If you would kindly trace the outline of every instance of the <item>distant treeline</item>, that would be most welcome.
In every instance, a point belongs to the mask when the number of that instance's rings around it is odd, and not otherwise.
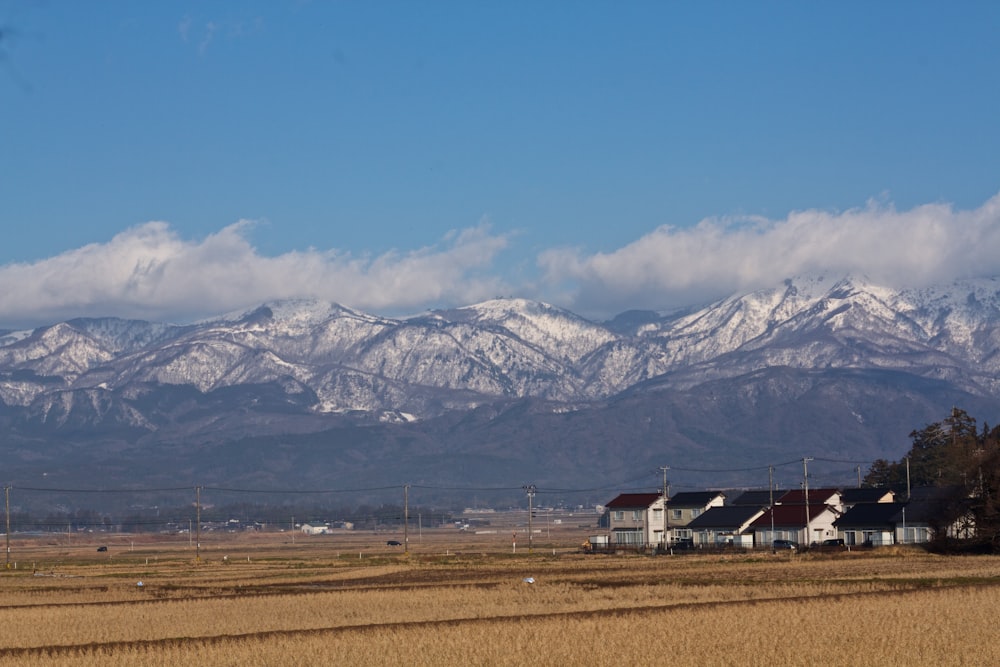
[[[310,504],[280,505],[236,503],[225,505],[201,507],[200,516],[201,525],[215,529],[238,530],[289,530],[304,523],[319,525],[347,522],[356,530],[374,530],[387,526],[402,526],[406,512],[403,505],[357,506]],[[134,533],[151,532],[177,532],[191,529],[199,514],[196,507],[188,505],[177,507],[147,507],[119,512],[101,512],[85,509],[42,515],[18,511],[10,512],[11,532],[83,532],[92,531]],[[409,525],[429,527],[452,522],[454,516],[451,512],[419,506],[409,506]]]

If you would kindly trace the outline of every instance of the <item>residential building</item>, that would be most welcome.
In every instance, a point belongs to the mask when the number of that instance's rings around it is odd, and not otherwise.
[[[669,539],[673,543],[694,538],[692,530],[688,527],[691,521],[698,517],[712,507],[720,507],[724,505],[725,499],[725,494],[719,491],[702,491],[700,492],[686,492],[678,493],[668,499],[666,507],[667,513],[667,524],[665,529]]]
[[[758,546],[769,546],[775,539],[790,540],[806,547],[813,542],[820,543],[824,540],[837,537],[837,532],[833,525],[834,520],[840,515],[835,509],[827,505],[810,503],[808,507],[804,505],[776,505],[763,513],[749,525],[754,533],[754,543]]]
[[[697,547],[718,547],[723,546],[754,547],[753,532],[749,529],[751,524],[765,512],[765,508],[750,505],[746,506],[730,506],[712,507],[692,520],[686,527],[692,532],[693,544]]]
[[[640,548],[652,545],[657,546],[663,543],[665,522],[663,496],[658,493],[622,493],[607,504],[608,522],[612,546],[624,546]]]
[[[969,492],[964,486],[918,487],[911,489],[909,499],[898,523],[898,541],[908,543],[915,541],[922,535],[926,533],[928,540],[937,537],[944,537],[961,539],[972,538],[975,534],[975,520],[971,508],[972,499]]]
[[[893,544],[897,541],[895,536],[901,517],[905,515],[906,503],[894,503],[860,503],[847,510],[844,515],[833,521],[839,536],[847,546],[881,546]],[[912,541],[927,541],[927,536],[922,532],[919,537],[914,533]]]

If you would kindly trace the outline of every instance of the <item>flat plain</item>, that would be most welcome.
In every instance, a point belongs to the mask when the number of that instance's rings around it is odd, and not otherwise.
[[[0,665],[323,665],[327,664],[506,665],[626,664],[783,665],[1000,665],[1000,646],[992,639],[1000,613],[1000,556],[937,557],[918,549],[889,548],[835,553],[705,552],[680,555],[586,554],[579,548],[593,529],[565,526],[534,534],[531,549],[506,529],[483,535],[443,527],[409,535],[409,549],[386,544],[402,534],[347,531],[311,537],[284,532],[207,534],[196,545],[191,536],[133,535],[12,536],[11,567],[0,572]]]

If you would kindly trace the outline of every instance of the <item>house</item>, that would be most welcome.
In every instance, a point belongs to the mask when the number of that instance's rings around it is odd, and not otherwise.
[[[329,533],[329,525],[312,525],[307,523],[303,523],[300,528],[301,532],[308,535],[320,535]]]
[[[859,503],[849,509],[840,517],[833,522],[839,536],[847,546],[868,545],[878,546],[896,543],[897,524],[905,513],[906,503],[886,502],[875,502],[873,503]],[[915,534],[913,541],[928,541],[925,536],[918,540]]]
[[[975,522],[971,507],[970,493],[961,485],[955,486],[919,487],[911,489],[905,509],[901,514],[897,530],[897,541],[905,543],[928,541],[935,537],[944,537],[962,539],[973,537],[975,533]]]
[[[700,492],[686,492],[678,493],[668,499],[666,507],[667,511],[665,531],[672,543],[693,539],[693,533],[688,527],[689,523],[712,507],[720,507],[724,505],[725,494],[719,491],[702,491]]]
[[[753,532],[749,530],[750,525],[765,512],[765,508],[748,505],[746,506],[731,506],[711,507],[688,524],[687,529],[691,531],[694,545],[700,547],[714,547],[730,545],[744,547],[753,547]]]
[[[835,522],[838,532],[847,545],[868,545],[911,544],[927,542],[936,537],[967,538],[973,536],[975,527],[970,507],[969,495],[965,488],[960,486],[920,487],[911,490],[909,502],[891,502],[857,503]],[[886,493],[884,489],[877,490]]]
[[[663,543],[664,529],[665,525],[663,496],[658,493],[622,493],[606,505],[611,545],[640,548],[650,545],[659,545]]]
[[[834,508],[828,505],[809,502],[808,508],[805,504],[795,505],[777,504],[772,508],[766,510],[750,524],[750,528],[754,534],[754,544],[760,547],[769,545],[776,539],[789,540],[805,546],[814,542],[818,542],[838,536],[832,522],[840,515]]]

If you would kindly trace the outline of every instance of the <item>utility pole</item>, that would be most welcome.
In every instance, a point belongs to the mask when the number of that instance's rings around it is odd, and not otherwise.
[[[404,546],[404,553],[408,553],[408,519],[409,515],[408,506],[408,494],[410,486],[409,484],[404,484],[404,538],[403,542]]]
[[[5,499],[6,534],[6,569],[11,569],[10,556],[11,552],[10,543],[11,521],[10,523],[10,486],[8,485],[4,487]]]
[[[669,470],[669,466],[661,466],[660,469],[663,475],[663,502],[664,524],[664,530],[663,534],[664,546],[666,549],[671,544],[670,535],[669,515],[668,510],[669,489],[667,475],[667,471]]]
[[[808,547],[809,543],[809,527],[810,521],[809,504],[808,479],[807,462],[813,460],[813,457],[803,457],[804,482],[803,486],[804,490],[805,510],[805,525],[804,542],[803,547]]]
[[[907,493],[906,498],[909,502],[911,495],[910,469],[910,464],[909,457],[905,457],[906,465],[906,483]]]
[[[857,488],[861,489],[862,485],[861,470],[861,466],[859,465],[860,466],[856,466],[857,476]]]
[[[769,465],[768,469],[769,473],[769,511],[771,523],[770,537],[772,544],[772,552],[774,552],[774,526],[775,522],[774,511],[774,499],[773,466]]]
[[[528,500],[528,536],[529,554],[531,554],[533,546],[532,524],[533,504],[533,500],[536,490],[536,486],[532,484],[522,486],[526,493]]]
[[[195,539],[196,547],[196,562],[200,562],[200,544],[201,522],[200,518],[201,512],[201,507],[200,496],[201,486],[195,486],[196,494],[196,541]]]

